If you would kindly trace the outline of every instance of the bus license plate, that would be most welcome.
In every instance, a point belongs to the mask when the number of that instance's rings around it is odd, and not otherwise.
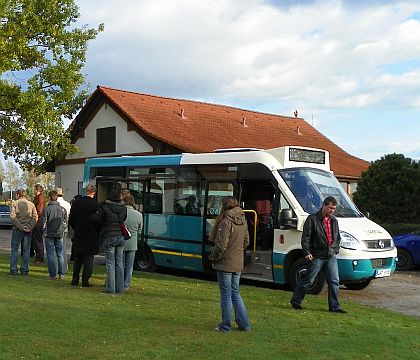
[[[389,269],[377,269],[375,273],[375,277],[383,277],[390,276],[391,274],[391,270]]]

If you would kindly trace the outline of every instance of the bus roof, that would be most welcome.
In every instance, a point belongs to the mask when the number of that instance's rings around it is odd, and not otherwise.
[[[225,148],[223,152],[192,154],[188,153],[184,154],[168,155],[138,156],[108,157],[87,159],[86,162],[86,168],[105,167],[138,166],[174,166],[183,165],[245,163],[260,163],[264,165],[272,171],[285,168],[300,167],[312,167],[330,171],[329,155],[328,151],[312,148],[293,146],[283,147],[265,150],[250,149],[247,151],[238,151],[233,148],[231,152]]]

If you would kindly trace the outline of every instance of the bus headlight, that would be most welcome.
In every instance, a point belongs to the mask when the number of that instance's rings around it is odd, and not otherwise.
[[[357,250],[361,250],[363,246],[362,245],[356,238],[349,234],[343,231],[340,231],[341,241],[340,246],[344,248]]]

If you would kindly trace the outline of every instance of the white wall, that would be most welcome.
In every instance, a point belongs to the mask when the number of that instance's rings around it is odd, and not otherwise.
[[[70,165],[57,165],[55,171],[55,186],[63,188],[63,196],[65,200],[70,201],[74,196],[78,194],[78,182],[83,180],[84,164],[72,164]]]
[[[127,131],[127,123],[109,106],[104,104],[96,114],[85,130],[85,134],[84,138],[79,138],[75,143],[81,152],[81,154],[69,155],[65,159],[72,159],[87,158],[105,156],[117,156],[123,154],[148,152],[152,152],[153,148],[140,136],[134,131]],[[69,202],[78,192],[78,182],[83,182],[83,176],[84,164],[72,164],[70,165],[57,165],[55,173],[56,177],[56,186],[63,188],[64,198]],[[111,126],[116,126],[116,152],[112,153],[96,154],[96,129]]]
[[[97,113],[85,130],[85,137],[77,140],[75,144],[82,151],[82,155],[77,155],[67,156],[66,159],[76,159],[82,157],[94,157],[116,155],[131,153],[153,152],[153,148],[141,137],[134,131],[127,132],[127,123],[108,105],[104,104]],[[116,152],[114,153],[96,154],[96,130],[99,128],[109,127],[111,126],[116,126]]]

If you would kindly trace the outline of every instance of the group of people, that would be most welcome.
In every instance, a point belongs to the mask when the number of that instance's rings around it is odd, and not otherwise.
[[[68,225],[72,232],[74,263],[71,285],[79,285],[81,268],[83,267],[81,287],[91,287],[89,280],[92,274],[94,255],[99,252],[99,236],[103,239],[106,264],[106,293],[118,293],[128,289],[131,282],[138,237],[142,228],[142,214],[134,208],[135,204],[133,196],[127,190],[120,192],[113,190],[108,194],[107,200],[99,204],[95,200],[96,189],[95,185],[87,185],[86,196],[76,199],[69,210],[59,202],[60,188],[49,192],[49,202],[45,210],[39,215],[36,205],[27,199],[25,190],[19,190],[11,214],[14,229],[11,242],[10,274],[17,275],[17,251],[22,242],[22,264],[20,268],[22,275],[27,275],[31,236],[37,226],[44,236],[47,251],[49,278],[63,277],[66,269],[63,251],[63,238]],[[214,243],[214,247],[209,257],[218,279],[222,320],[215,329],[220,332],[230,332],[232,328],[232,305],[234,311],[235,321],[240,331],[250,331],[251,327],[246,307],[239,291],[240,276],[244,263],[244,252],[249,243],[249,236],[246,218],[235,197],[225,197],[222,202],[222,208],[210,235],[210,241]],[[333,215],[337,204],[335,197],[329,196],[323,200],[322,208],[317,212],[308,216],[304,225],[301,242],[303,254],[309,265],[294,291],[291,301],[292,309],[302,310],[301,303],[320,271],[324,271],[329,288],[328,299],[330,312],[345,313],[338,302],[339,286],[338,268],[336,256],[339,252],[340,238],[338,223]],[[121,228],[124,223],[132,235],[129,240],[125,240]]]
[[[22,255],[20,270],[21,275],[28,275],[30,252],[32,243],[35,253],[34,266],[44,261],[44,242],[46,251],[48,268],[48,278],[52,280],[64,278],[67,270],[67,262],[66,241],[69,236],[72,242],[72,256],[74,263],[71,285],[78,286],[80,281],[80,273],[82,270],[81,287],[90,287],[89,279],[92,275],[94,256],[99,253],[100,238],[102,239],[105,254],[106,268],[106,293],[119,293],[130,288],[138,237],[141,233],[143,222],[141,213],[134,209],[134,199],[128,190],[120,192],[113,190],[108,194],[107,200],[99,204],[95,200],[96,188],[93,184],[86,187],[86,196],[78,196],[70,203],[63,199],[63,192],[61,188],[56,188],[48,193],[48,203],[46,207],[42,186],[38,184],[35,187],[35,198],[33,202],[29,199],[25,190],[21,189],[16,192],[16,199],[12,206],[11,214],[13,229],[11,242],[10,265],[10,275],[18,275],[18,252],[20,246]],[[132,236],[127,241],[122,234],[122,226],[123,222]]]

